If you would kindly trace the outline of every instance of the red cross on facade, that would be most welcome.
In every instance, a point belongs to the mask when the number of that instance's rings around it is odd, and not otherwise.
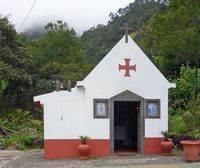
[[[130,74],[130,70],[132,70],[136,71],[136,65],[130,65],[130,60],[132,59],[128,58],[124,58],[125,62],[125,65],[123,65],[119,64],[119,72],[121,70],[125,70],[125,75],[123,76],[128,77],[132,76]]]

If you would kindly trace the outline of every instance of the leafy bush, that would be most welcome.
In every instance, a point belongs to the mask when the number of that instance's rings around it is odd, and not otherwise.
[[[6,116],[0,119],[0,145],[4,146],[5,148],[11,146],[17,149],[24,150],[27,148],[42,148],[43,146],[43,124],[40,120],[35,120],[32,114],[28,111],[24,111],[20,109],[17,109],[13,112],[11,112]]]
[[[170,116],[169,125],[170,131],[173,132],[170,136],[172,139],[176,147],[181,147],[180,142],[182,140],[191,140],[200,139],[200,95],[190,100],[183,111],[183,109],[178,109],[175,114],[176,115]]]
[[[182,66],[180,70],[180,78],[177,78],[171,82],[176,83],[176,89],[171,90],[169,96],[169,106],[170,104],[169,111],[169,131],[173,133],[173,134],[172,138],[174,142],[178,147],[180,144],[180,140],[187,139],[192,139],[192,136],[196,138],[200,137],[200,121],[199,117],[200,115],[199,109],[200,111],[200,94],[199,96],[195,96],[196,86],[195,88],[196,81],[195,70],[194,68],[186,67]]]
[[[170,138],[171,138],[174,144],[175,148],[181,148],[182,146],[180,143],[180,141],[185,140],[191,140],[192,138],[192,137],[186,134],[183,134],[179,135],[181,134],[171,133],[169,137]]]
[[[33,140],[34,140],[33,136],[30,135],[30,134],[27,134],[23,135],[22,139],[22,143],[27,146],[29,147],[33,146]]]
[[[176,115],[170,116],[169,121],[169,129],[171,133],[172,131],[172,133],[181,135],[185,133],[186,133],[187,125],[183,120],[183,116],[181,114],[177,113]],[[185,111],[181,112],[184,113],[184,112]]]
[[[180,69],[180,78],[175,79],[170,82],[175,83],[176,83],[176,89],[173,89],[170,91],[169,98],[170,107],[172,108],[171,111],[172,113],[175,108],[175,110],[180,109],[185,109],[187,104],[188,104],[189,100],[191,100],[195,95],[195,81],[196,83],[195,74],[195,69],[193,68],[182,66]],[[173,112],[172,115],[174,114]]]
[[[187,134],[191,136],[193,138],[191,139],[197,138],[198,135],[200,131],[200,94],[198,97],[194,98],[190,101],[186,107],[186,110],[184,114],[183,115],[183,120],[186,124],[187,125],[186,130]]]

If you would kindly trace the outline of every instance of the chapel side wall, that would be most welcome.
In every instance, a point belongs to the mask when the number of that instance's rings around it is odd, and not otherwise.
[[[53,93],[53,95],[46,97],[45,102],[46,106],[44,110],[45,114],[44,119],[45,128],[44,149],[44,159],[66,158],[75,157],[79,157],[78,148],[77,148],[80,143],[80,139],[79,136],[84,135],[84,125],[83,123],[85,115],[85,92],[84,88],[75,88],[71,90],[73,92],[61,91]],[[92,147],[90,152],[90,156],[107,156],[110,154],[109,147],[109,141],[105,139],[99,140],[92,139],[88,142]],[[62,120],[60,119],[62,115]]]
[[[79,139],[79,136],[83,134],[84,102],[84,91],[79,90],[79,91],[76,90],[72,93],[65,91],[60,91],[47,98],[44,105],[44,139]],[[66,94],[71,94],[69,95]]]
[[[77,157],[79,156],[77,147],[80,143],[79,135],[83,135],[83,125],[84,103],[84,94],[82,93],[73,93],[73,95],[67,96],[66,95],[66,91],[60,91],[50,99],[48,100],[49,102],[45,110],[44,123],[45,128],[44,143],[44,158],[46,159],[65,158],[73,157]]]

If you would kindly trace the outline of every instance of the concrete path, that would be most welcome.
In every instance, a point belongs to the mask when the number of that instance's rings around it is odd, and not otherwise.
[[[182,155],[174,156],[168,156],[166,157],[158,155],[157,156],[147,155],[143,155],[125,156],[103,157],[97,158],[93,158],[88,160],[82,161],[78,158],[68,159],[44,160],[43,156],[44,156],[43,150],[34,150],[32,151],[24,152],[20,152],[16,151],[10,152],[4,151],[2,155],[0,150],[0,154],[2,159],[0,162],[0,168],[114,168],[169,168],[200,168],[200,161],[195,163],[187,163]]]
[[[0,150],[0,168],[4,168],[2,167],[11,161],[16,159],[22,155],[23,153],[24,152],[13,150]]]
[[[128,166],[114,167],[115,168],[200,168],[200,163],[187,163],[183,164],[179,163],[180,164],[169,164],[153,165],[148,165],[132,166]],[[110,167],[102,167],[105,168],[112,168]]]

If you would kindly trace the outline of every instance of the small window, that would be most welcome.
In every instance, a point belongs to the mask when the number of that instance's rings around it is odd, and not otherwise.
[[[156,118],[160,118],[160,100],[158,99],[148,99],[150,100],[146,100],[146,118],[152,118],[152,119]]]
[[[94,118],[109,118],[109,100],[107,99],[94,99],[94,105],[93,103],[94,109]]]

